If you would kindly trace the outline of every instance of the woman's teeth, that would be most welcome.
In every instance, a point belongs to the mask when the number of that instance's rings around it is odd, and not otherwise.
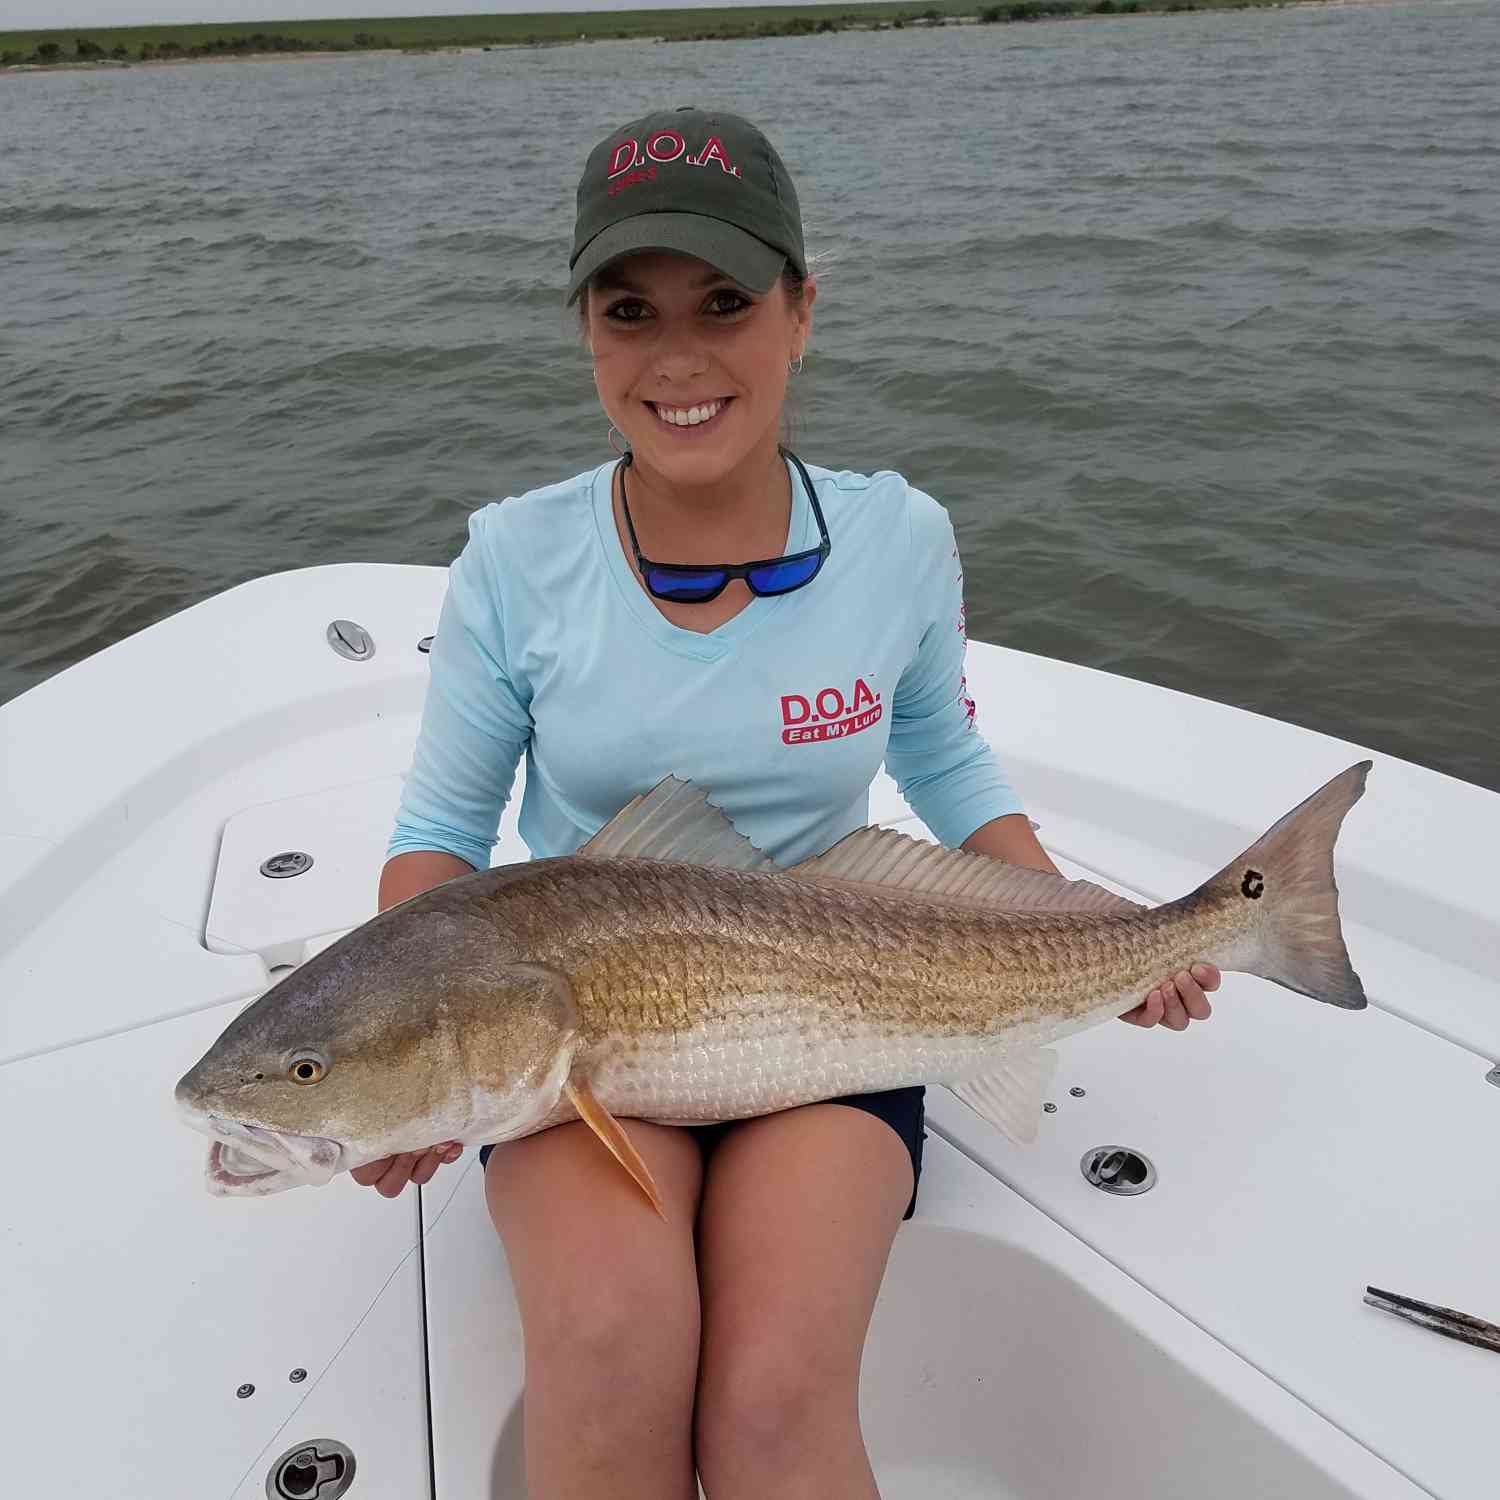
[[[725,403],[724,399],[708,403],[685,408],[675,408],[652,402],[655,411],[659,418],[673,425],[682,426],[693,426],[700,425],[716,416]]]

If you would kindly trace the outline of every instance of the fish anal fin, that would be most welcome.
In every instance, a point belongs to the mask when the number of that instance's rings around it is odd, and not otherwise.
[[[982,1074],[961,1082],[948,1084],[950,1091],[988,1122],[994,1125],[1015,1142],[1029,1144],[1035,1141],[1045,1093],[1057,1071],[1059,1056],[1052,1048],[1026,1047],[1006,1054]]]
[[[709,802],[705,793],[697,786],[668,775],[648,792],[636,797],[575,852],[578,856],[596,859],[631,858],[682,862],[743,871],[776,870],[776,863],[735,828],[727,814]]]
[[[796,865],[788,874],[816,883],[877,892],[894,893],[985,910],[1045,911],[1078,914],[1137,914],[1147,909],[1095,884],[961,850],[953,850],[888,829],[867,826],[846,836],[824,853]]]
[[[579,1114],[640,1187],[659,1215],[665,1220],[667,1216],[662,1199],[646,1163],[620,1123],[596,1097],[587,1078],[575,1074],[564,1087],[564,1092]]]

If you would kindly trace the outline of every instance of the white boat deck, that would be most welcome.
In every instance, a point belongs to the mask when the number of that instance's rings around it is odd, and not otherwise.
[[[1500,796],[1305,729],[1086,669],[975,643],[968,670],[982,718],[1059,864],[1155,902],[1189,891],[1332,774],[1370,754],[1376,764],[1337,850],[1346,935],[1373,1004],[1343,1013],[1243,975],[1227,976],[1212,1021],[1182,1035],[1111,1025],[1065,1041],[1057,1101],[1034,1148],[1015,1148],[940,1088],[929,1091],[928,1158],[917,1217],[900,1234],[866,1355],[865,1421],[886,1500],[923,1496],[1492,1496],[1493,1414],[1500,1410],[1500,1356],[1439,1338],[1361,1304],[1367,1282],[1500,1321],[1500,1207],[1488,1156],[1500,1115],[1500,960],[1490,851],[1500,843]],[[0,1233],[3,1398],[14,1492],[99,1496],[264,1496],[270,1461],[307,1438],[336,1437],[357,1454],[354,1496],[521,1496],[519,1332],[473,1153],[394,1203],[347,1181],[259,1200],[211,1199],[201,1184],[203,1142],[177,1122],[171,1086],[278,966],[298,962],[374,912],[376,880],[426,686],[417,640],[435,629],[444,569],[346,564],[259,579],[150,628],[0,707],[0,1118],[11,1143],[11,1207]],[[1132,1145],[1154,1160],[1159,1184],[1135,1199],[1100,1194],[1078,1171],[1085,1148]],[[378,643],[371,661],[346,662],[324,643],[332,618],[358,620]],[[259,861],[291,847],[314,855],[307,875],[266,881]],[[883,777],[870,816],[920,831]],[[525,857],[508,811],[496,862]]]

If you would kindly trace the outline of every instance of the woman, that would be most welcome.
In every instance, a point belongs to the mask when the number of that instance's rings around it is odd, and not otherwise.
[[[669,772],[702,785],[748,837],[783,865],[820,851],[866,820],[868,785],[884,759],[912,804],[945,843],[1053,871],[974,719],[964,688],[961,577],[947,513],[890,471],[871,476],[807,467],[777,446],[788,374],[801,367],[817,289],[807,270],[797,196],[781,160],[758,129],[731,115],[688,109],[656,113],[615,130],[592,152],[580,183],[569,300],[578,299],[601,403],[621,458],[571,480],[476,511],[436,631],[423,724],[380,886],[380,909],[486,865],[520,754],[529,760],[519,827],[535,857],[571,853],[625,803]],[[711,1499],[875,1496],[856,1409],[865,1330],[897,1226],[914,1205],[922,1142],[922,1089],[901,1089],[699,1130],[627,1122],[665,1201],[667,1220],[643,1212],[638,1190],[580,1121],[484,1151],[488,1207],[508,1257],[526,1337],[526,1470],[533,1499],[693,1500],[695,1467]],[[1204,965],[1165,980],[1126,1019],[1178,1028],[1207,1015],[1218,972]],[[357,1168],[354,1178],[392,1197],[460,1154],[454,1142]]]

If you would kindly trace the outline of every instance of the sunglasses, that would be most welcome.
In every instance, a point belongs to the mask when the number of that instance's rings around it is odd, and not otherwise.
[[[675,603],[705,603],[717,598],[732,579],[743,578],[752,593],[762,598],[787,594],[808,585],[820,570],[831,549],[830,539],[810,476],[798,457],[778,444],[778,452],[793,463],[801,477],[820,531],[820,544],[815,548],[774,558],[738,564],[672,564],[653,561],[642,556],[628,505],[625,486],[625,472],[634,457],[628,450],[619,463],[622,507],[638,570],[649,592],[656,598]]]

